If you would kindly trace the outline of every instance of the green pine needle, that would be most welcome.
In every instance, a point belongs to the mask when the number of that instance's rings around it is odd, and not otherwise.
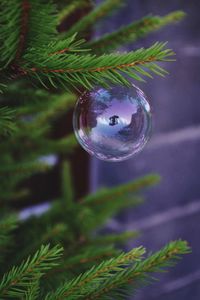
[[[131,182],[115,187],[114,187],[107,189],[102,189],[93,194],[90,194],[83,199],[81,203],[94,206],[98,204],[101,204],[108,201],[113,201],[117,198],[127,197],[125,196],[132,193],[136,193],[142,189],[156,184],[160,181],[160,176],[155,174],[150,174]]]
[[[0,25],[1,23],[0,30],[0,69],[3,68],[7,67],[7,66],[15,57],[17,52],[19,41],[20,32],[21,10],[21,6],[19,1],[11,0],[9,1],[4,0],[0,1]]]
[[[74,34],[74,33],[78,33],[80,36],[84,32],[90,27],[113,11],[114,10],[120,7],[123,3],[123,1],[121,0],[105,0],[98,6],[93,10],[77,22],[68,30],[66,34],[63,35],[66,37],[68,37]]]
[[[51,300],[74,299],[83,298],[85,294],[92,290],[97,286],[101,284],[105,278],[110,277],[114,272],[118,272],[128,265],[132,262],[136,262],[140,260],[142,255],[145,253],[145,249],[141,247],[134,249],[127,253],[123,253],[116,258],[113,258],[107,261],[102,262],[100,265],[92,267],[90,270],[71,281],[66,283],[59,288],[58,288],[56,292],[48,295],[44,300]]]
[[[12,109],[8,107],[5,106],[0,108],[0,136],[5,136],[14,134],[17,130],[17,126],[15,123],[15,118],[16,110]]]
[[[0,298],[5,299],[9,298],[10,299],[21,299],[29,289],[31,285],[36,283],[46,271],[57,265],[57,261],[60,257],[62,253],[63,248],[56,246],[50,249],[49,245],[46,246],[41,246],[40,250],[39,250],[31,257],[30,257],[19,266],[17,267],[13,267],[10,272],[4,275],[1,281],[0,286]]]
[[[46,87],[48,79],[50,85],[56,86],[59,83],[65,86],[65,88],[70,85],[73,87],[77,88],[77,85],[81,85],[90,90],[95,85],[99,84],[104,86],[108,86],[108,84],[115,84],[130,85],[130,80],[126,79],[124,75],[137,80],[143,80],[142,75],[151,76],[150,72],[164,76],[167,72],[155,63],[157,62],[172,61],[171,57],[175,54],[169,49],[165,49],[165,43],[155,43],[154,45],[146,49],[142,48],[136,51],[120,54],[113,54],[98,56],[89,54],[81,55],[69,54],[67,57],[62,55],[52,56],[47,57],[45,51],[30,51],[25,57],[26,62],[23,67],[25,74],[38,80]]]
[[[86,0],[75,0],[70,3],[67,3],[58,13],[58,21],[61,23],[72,14],[77,10],[83,9],[88,7],[90,3],[90,1]]]
[[[149,16],[145,17],[140,20],[123,27],[116,31],[99,38],[98,40],[92,41],[86,44],[86,47],[90,48],[96,52],[94,53],[100,54],[107,53],[126,44],[135,42],[136,40],[145,36],[150,33],[160,29],[165,26],[177,22],[181,20],[185,17],[185,13],[181,11],[175,11],[162,17],[158,16]]]
[[[52,3],[52,0],[44,4],[41,0],[37,0],[21,1],[12,0],[8,1],[2,0],[0,4],[0,25],[1,23],[0,32],[0,68],[5,68],[13,61],[18,61],[24,52],[28,48],[36,48],[39,46],[47,44],[51,40],[55,37],[56,31],[57,21],[55,13],[56,11],[55,7]]]
[[[16,228],[18,224],[18,220],[17,216],[13,215],[9,215],[8,217],[1,217],[0,224],[0,261],[3,261],[5,253],[6,253],[10,246],[11,248],[13,241],[12,233],[15,228],[16,230]]]
[[[151,276],[155,273],[162,271],[168,267],[172,267],[180,257],[184,254],[190,253],[190,249],[185,241],[178,240],[170,243],[159,251],[150,256],[144,260],[135,264],[134,265],[114,273],[110,276],[107,279],[105,275],[104,281],[94,287],[93,291],[89,291],[87,295],[82,299],[86,300],[99,299],[104,299],[108,294],[110,298],[119,299],[123,300],[128,294],[134,290],[143,283],[144,284],[152,280]],[[132,289],[127,289],[128,287],[132,287]]]

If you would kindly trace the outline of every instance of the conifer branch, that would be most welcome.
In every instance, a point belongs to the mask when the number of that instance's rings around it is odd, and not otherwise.
[[[11,199],[15,201],[17,200],[21,200],[23,198],[28,196],[29,194],[29,193],[28,189],[21,189],[17,191],[6,191],[6,189],[4,189],[2,190],[4,191],[0,190],[1,195],[0,199],[0,203],[8,203]]]
[[[9,215],[9,217],[1,219],[0,222],[0,243],[2,244],[4,242],[5,238],[10,232],[11,231],[16,228],[17,224],[17,217],[14,215]]]
[[[87,196],[81,200],[80,205],[86,206],[86,207],[90,208],[90,213],[86,214],[86,216],[83,215],[83,219],[81,220],[82,228],[85,232],[88,232],[104,223],[107,219],[115,215],[121,210],[130,207],[134,207],[142,203],[143,201],[142,197],[135,196],[135,193],[138,193],[141,189],[158,183],[159,179],[159,175],[149,175],[129,183],[112,188],[108,189],[103,189]]]
[[[121,0],[105,0],[104,2],[95,8],[89,13],[80,20],[73,26],[68,30],[66,34],[62,35],[65,37],[68,37],[74,34],[74,33],[78,33],[79,36],[91,26],[101,19],[108,15],[111,12],[115,9],[122,5],[123,1]]]
[[[3,83],[0,83],[0,94],[2,94],[7,87],[7,85]]]
[[[52,0],[48,0],[45,4],[40,0],[29,0],[30,2],[30,10],[28,26],[28,30],[26,40],[26,47],[28,51],[31,48],[36,49],[46,45],[51,41],[55,39],[56,35],[57,32],[56,27],[58,24],[56,17],[56,6],[54,5]]]
[[[102,189],[93,194],[90,194],[81,200],[81,203],[94,206],[98,204],[102,204],[105,202],[114,200],[117,198],[125,197],[128,194],[132,193],[136,193],[142,189],[156,184],[160,181],[160,177],[158,175],[154,174],[150,174],[150,175],[145,176],[134,181],[115,187],[107,189]]]
[[[14,175],[12,176],[20,174],[25,175],[25,173],[27,174],[31,174],[39,172],[45,172],[50,169],[50,166],[48,164],[35,161],[19,161],[21,162],[16,162],[10,163],[6,165],[2,166],[0,166],[0,174],[6,176],[7,176],[12,173]]]
[[[51,94],[48,90],[44,90],[28,88],[24,89],[24,86],[19,86],[15,88],[10,87],[9,90],[4,93],[4,96],[10,101],[15,103],[16,99],[21,105],[14,110],[15,115],[17,119],[20,119],[20,127],[23,122],[23,126],[29,126],[37,128],[43,125],[49,121],[53,120],[61,114],[66,112],[73,107],[77,98],[76,94],[68,93],[64,92],[59,94]],[[21,117],[24,116],[32,115],[35,114],[33,120],[30,125],[25,121],[21,120]],[[1,109],[0,111],[0,117],[1,115]]]
[[[33,242],[26,246],[26,248],[22,250],[18,256],[18,261],[20,261],[31,253],[35,252],[40,246],[40,245],[45,244],[51,243],[54,239],[64,235],[67,234],[68,229],[66,224],[62,223],[56,223],[55,225],[49,226],[43,230],[45,231],[43,232],[38,234],[37,238],[38,239],[33,241]]]
[[[101,280],[111,275],[111,273],[121,270],[126,266],[130,264],[130,262],[135,262],[140,260],[141,256],[145,253],[145,249],[141,247],[134,249],[127,253],[123,253],[116,258],[111,259],[107,261],[102,262],[99,266],[93,267],[88,271],[77,278],[71,281],[66,283],[59,288],[56,292],[48,295],[45,300],[63,300],[67,298],[65,297],[70,297],[70,299],[76,299],[75,295],[79,294],[82,297],[84,297],[84,294],[87,293],[88,289],[91,290],[98,284],[100,284]]]
[[[38,300],[39,298],[40,287],[39,286],[39,279],[37,282],[37,279],[34,283],[30,284],[26,292],[24,293],[23,300]]]
[[[50,1],[44,5],[41,0],[24,0],[20,1],[16,0],[9,0],[11,1],[2,0],[0,4],[0,22],[1,26],[0,31],[0,68],[5,68],[13,61],[12,69],[14,77],[23,74],[23,72],[17,62],[27,48],[37,48],[50,43],[48,42],[54,38],[55,38],[57,22],[55,15],[55,6]],[[10,22],[7,22],[8,18]]]
[[[107,53],[115,49],[131,42],[132,43],[138,39],[143,37],[150,33],[160,29],[165,26],[179,21],[183,19],[185,15],[185,13],[181,11],[175,11],[171,13],[162,17],[158,16],[148,16],[136,22],[130,24],[121,28],[113,33],[107,34],[95,41],[90,42],[86,44],[86,47],[93,49],[95,53],[100,54]]]
[[[45,54],[51,56],[54,55],[62,55],[68,53],[77,53],[86,52],[90,50],[85,47],[84,46],[85,40],[83,39],[76,39],[77,34],[76,33],[71,36],[71,37],[63,39],[64,40],[56,40],[48,45],[48,49],[44,48],[43,51],[47,52],[47,51],[49,52]]]
[[[123,300],[126,295],[127,297],[127,291],[126,287],[131,285],[134,290],[141,285],[141,282],[145,283],[151,279],[150,275],[153,273],[161,272],[163,268],[170,267],[174,265],[177,260],[181,255],[189,253],[190,249],[186,242],[178,240],[170,243],[162,249],[141,262],[136,263],[133,267],[130,267],[123,270],[120,270],[109,277],[105,277],[105,281],[101,282],[101,284],[97,285],[93,291],[88,293],[89,294],[81,299],[88,300],[99,299],[103,296],[109,295],[109,297],[116,297]],[[96,292],[94,291],[96,288]]]
[[[97,248],[93,245],[88,244],[88,246],[80,248],[82,249],[80,250],[79,250],[77,254],[70,258],[67,258],[63,264],[62,266],[64,270],[65,269],[72,268],[79,265],[79,266],[83,264],[97,263],[103,260],[111,257],[117,255],[115,254],[119,252],[115,249],[114,249],[113,245],[107,245],[100,247],[102,248]]]
[[[68,230],[67,225],[63,223],[56,223],[55,225],[47,229],[47,230],[41,237],[40,243],[37,244],[44,244],[51,241],[51,240],[57,236],[61,236],[62,234],[66,234],[66,233]]]
[[[14,299],[18,298],[22,299],[22,297],[27,290],[30,283],[34,283],[40,279],[43,274],[48,270],[57,265],[57,261],[60,257],[62,253],[62,248],[57,246],[51,249],[50,250],[49,245],[43,246],[36,252],[32,258],[30,257],[25,261],[18,267],[13,267],[10,272],[4,275],[0,284],[0,297],[3,299],[10,298],[14,298]]]
[[[0,260],[4,260],[3,259],[4,254],[8,247],[12,242],[11,234],[13,230],[17,227],[18,223],[18,220],[16,216],[14,215],[9,215],[9,216],[5,218],[5,217],[0,220]]]
[[[114,234],[108,234],[98,237],[97,237],[90,241],[90,243],[98,245],[102,245],[106,244],[111,243],[119,244],[127,242],[127,240],[134,239],[138,237],[138,232],[134,231],[128,231],[126,232]]]
[[[21,174],[23,170],[23,172],[33,170],[44,171],[49,169],[48,165],[44,163],[42,164],[36,161],[33,161],[33,156],[29,157],[29,151],[34,149],[34,155],[35,159],[42,155],[46,155],[54,153],[66,154],[70,154],[78,145],[77,140],[74,135],[75,134],[70,134],[56,141],[45,138],[41,140],[41,136],[36,131],[34,136],[30,137],[26,131],[24,136],[15,136],[1,147],[0,149],[0,153],[5,153],[10,150],[11,145],[14,152],[17,148],[23,155],[23,162],[21,161],[22,164],[20,169],[20,164],[17,162],[14,163],[13,160],[7,162],[7,166],[0,168],[0,172],[9,174],[11,172],[18,174]],[[21,142],[21,138],[26,138],[26,143],[18,145],[20,140]],[[31,129],[29,126],[29,133]]]
[[[129,208],[131,207],[132,209],[142,203],[143,203],[143,198],[141,197],[136,196],[126,197],[126,194],[125,196],[113,198],[113,201],[102,201],[102,203],[98,203],[95,205],[90,204],[88,205],[90,209],[88,214],[87,214],[82,218],[80,223],[82,224],[81,229],[86,232],[90,232],[95,229],[100,227],[103,224],[110,218],[114,216],[119,212],[124,209]],[[87,208],[87,203],[86,206]]]
[[[54,152],[62,154],[69,154],[73,152],[74,150],[78,145],[77,141],[74,135],[75,134],[70,134],[65,137],[57,141],[53,141],[49,140],[43,142],[43,144],[41,141],[41,153],[44,154],[54,153]]]
[[[15,117],[16,111],[13,109],[9,108],[5,106],[0,108],[0,136],[6,136],[14,134],[17,130],[17,126],[15,123]]]
[[[87,270],[91,268],[91,265],[95,264],[96,265],[105,260],[115,257],[120,254],[120,251],[115,249],[112,245],[109,245],[99,248],[89,245],[85,247],[81,248],[82,244],[78,244],[76,248],[72,246],[72,249],[68,249],[65,254],[62,263],[62,265],[55,268],[51,270],[47,273],[45,277],[49,278],[54,274],[69,272],[79,267],[81,269]],[[71,254],[74,253],[73,255]]]
[[[20,57],[24,49],[26,36],[27,35],[28,27],[29,12],[31,7],[29,0],[22,0],[21,5],[21,19],[20,30],[19,41],[16,54],[14,60],[15,61],[17,61]]]
[[[75,0],[65,6],[59,13],[58,11],[58,19],[59,23],[62,23],[63,21],[77,10],[83,9],[89,6],[88,0]]]
[[[142,48],[136,51],[133,51],[129,53],[119,54],[114,54],[98,56],[87,54],[83,56],[69,54],[67,59],[61,55],[52,56],[46,57],[45,53],[37,52],[29,52],[25,57],[26,62],[23,67],[24,74],[35,78],[41,82],[46,87],[45,80],[48,79],[50,84],[56,86],[55,82],[59,83],[65,86],[65,88],[70,85],[77,89],[77,84],[81,85],[88,89],[91,89],[93,85],[99,84],[104,86],[108,86],[108,84],[117,84],[130,85],[130,81],[123,76],[125,74],[137,80],[143,80],[140,75],[143,75],[151,77],[150,72],[163,76],[167,72],[156,64],[156,62],[167,61],[171,61],[171,56],[175,54],[169,49],[164,49],[165,44],[161,43],[157,43],[149,48],[145,49]]]
[[[55,119],[59,117],[58,116],[63,114],[73,107],[77,98],[75,95],[76,94],[71,94],[63,93],[63,94],[55,96],[51,96],[52,99],[48,108],[45,106],[46,109],[40,113],[38,115],[35,119],[30,125],[33,129],[35,127],[37,128],[41,126],[43,126],[49,122],[50,122]]]
[[[15,58],[17,51],[19,43],[20,30],[21,12],[21,1],[9,0],[11,1],[3,0],[1,1],[0,2],[0,25],[1,23],[0,30],[0,69],[3,68],[7,67],[10,62]],[[10,20],[8,23],[8,19]]]

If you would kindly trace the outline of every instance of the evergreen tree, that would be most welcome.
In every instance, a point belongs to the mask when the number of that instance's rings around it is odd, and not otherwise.
[[[80,199],[76,199],[71,176],[69,159],[63,160],[60,184],[61,195],[54,200],[49,210],[40,216],[21,220],[14,208],[15,201],[31,196],[30,191],[24,187],[24,181],[35,174],[44,173],[46,176],[52,167],[41,159],[42,156],[55,153],[59,156],[64,154],[66,158],[78,146],[73,134],[54,140],[51,135],[56,120],[73,107],[79,93],[84,89],[91,89],[94,85],[108,86],[112,84],[131,85],[131,79],[141,80],[145,77],[152,77],[153,73],[163,76],[167,72],[157,63],[173,59],[173,51],[166,48],[166,43],[156,43],[146,49],[142,48],[128,53],[113,53],[112,51],[127,43],[132,42],[164,26],[183,19],[184,13],[180,11],[173,12],[163,17],[151,15],[121,28],[94,41],[85,41],[85,36],[90,28],[113,10],[121,6],[124,1],[114,0],[105,0],[61,33],[58,29],[63,22],[77,11],[91,5],[90,1],[84,0],[53,1],[43,0],[0,0],[0,124],[0,205],[0,252],[1,268],[0,299],[71,299],[124,299],[130,293],[134,293],[138,287],[149,282],[151,276],[174,264],[181,255],[190,251],[186,242],[180,240],[171,242],[156,253],[146,256],[144,247],[135,248],[125,254],[116,245],[123,244],[126,240],[137,236],[136,231],[117,234],[109,234],[100,236],[95,233],[109,218],[125,208],[140,204],[142,200],[139,193],[142,189],[158,182],[159,176],[152,174],[138,179],[118,187],[103,189]]]

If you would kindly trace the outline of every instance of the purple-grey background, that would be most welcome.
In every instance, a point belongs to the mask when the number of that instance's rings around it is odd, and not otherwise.
[[[161,283],[156,283],[140,292],[133,299],[140,300],[181,300],[200,300],[200,166],[200,32],[200,20],[199,16],[200,6],[200,1],[192,1],[170,0],[166,1],[152,0],[129,0],[126,7],[109,19],[104,21],[102,26],[96,29],[96,36],[112,30],[150,13],[163,15],[177,9],[183,9],[188,15],[186,19],[177,25],[172,25],[141,40],[123,49],[134,49],[141,46],[148,46],[157,41],[168,41],[168,46],[177,53],[176,62],[166,64],[165,66],[170,73],[165,79],[155,76],[154,80],[148,80],[146,84],[136,84],[143,89],[150,99],[153,110],[154,127],[152,139],[142,153],[125,162],[117,163],[107,163],[92,159],[91,185],[92,190],[102,186],[110,186],[120,184],[151,172],[157,172],[163,177],[160,185],[150,189],[146,193],[146,203],[136,209],[125,211],[108,225],[109,229],[115,231],[138,229],[142,231],[141,237],[127,245],[128,248],[142,244],[151,250],[156,250],[170,240],[180,238],[188,240],[193,249],[193,253],[184,258],[182,262],[168,273],[161,276]]]

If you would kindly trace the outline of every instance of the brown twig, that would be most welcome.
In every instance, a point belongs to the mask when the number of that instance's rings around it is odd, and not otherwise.
[[[31,73],[29,72],[35,73],[39,72],[48,73],[67,73],[86,72],[101,72],[109,70],[118,69],[123,69],[136,66],[137,65],[143,65],[150,62],[157,60],[158,60],[156,57],[152,56],[147,59],[143,61],[139,60],[131,63],[116,65],[118,66],[107,66],[96,68],[91,68],[84,69],[86,68],[70,69],[48,69],[46,68],[42,69],[33,67],[29,69],[25,69],[24,72],[26,74]]]
[[[60,54],[66,53],[66,52],[70,51],[70,48],[65,48],[61,50],[59,50],[49,54],[49,56]]]
[[[17,61],[20,57],[23,51],[25,45],[25,41],[28,29],[28,23],[29,13],[31,6],[28,0],[23,0],[22,2],[22,6],[21,23],[21,30],[19,40],[18,48],[16,53],[15,60],[13,61]]]

